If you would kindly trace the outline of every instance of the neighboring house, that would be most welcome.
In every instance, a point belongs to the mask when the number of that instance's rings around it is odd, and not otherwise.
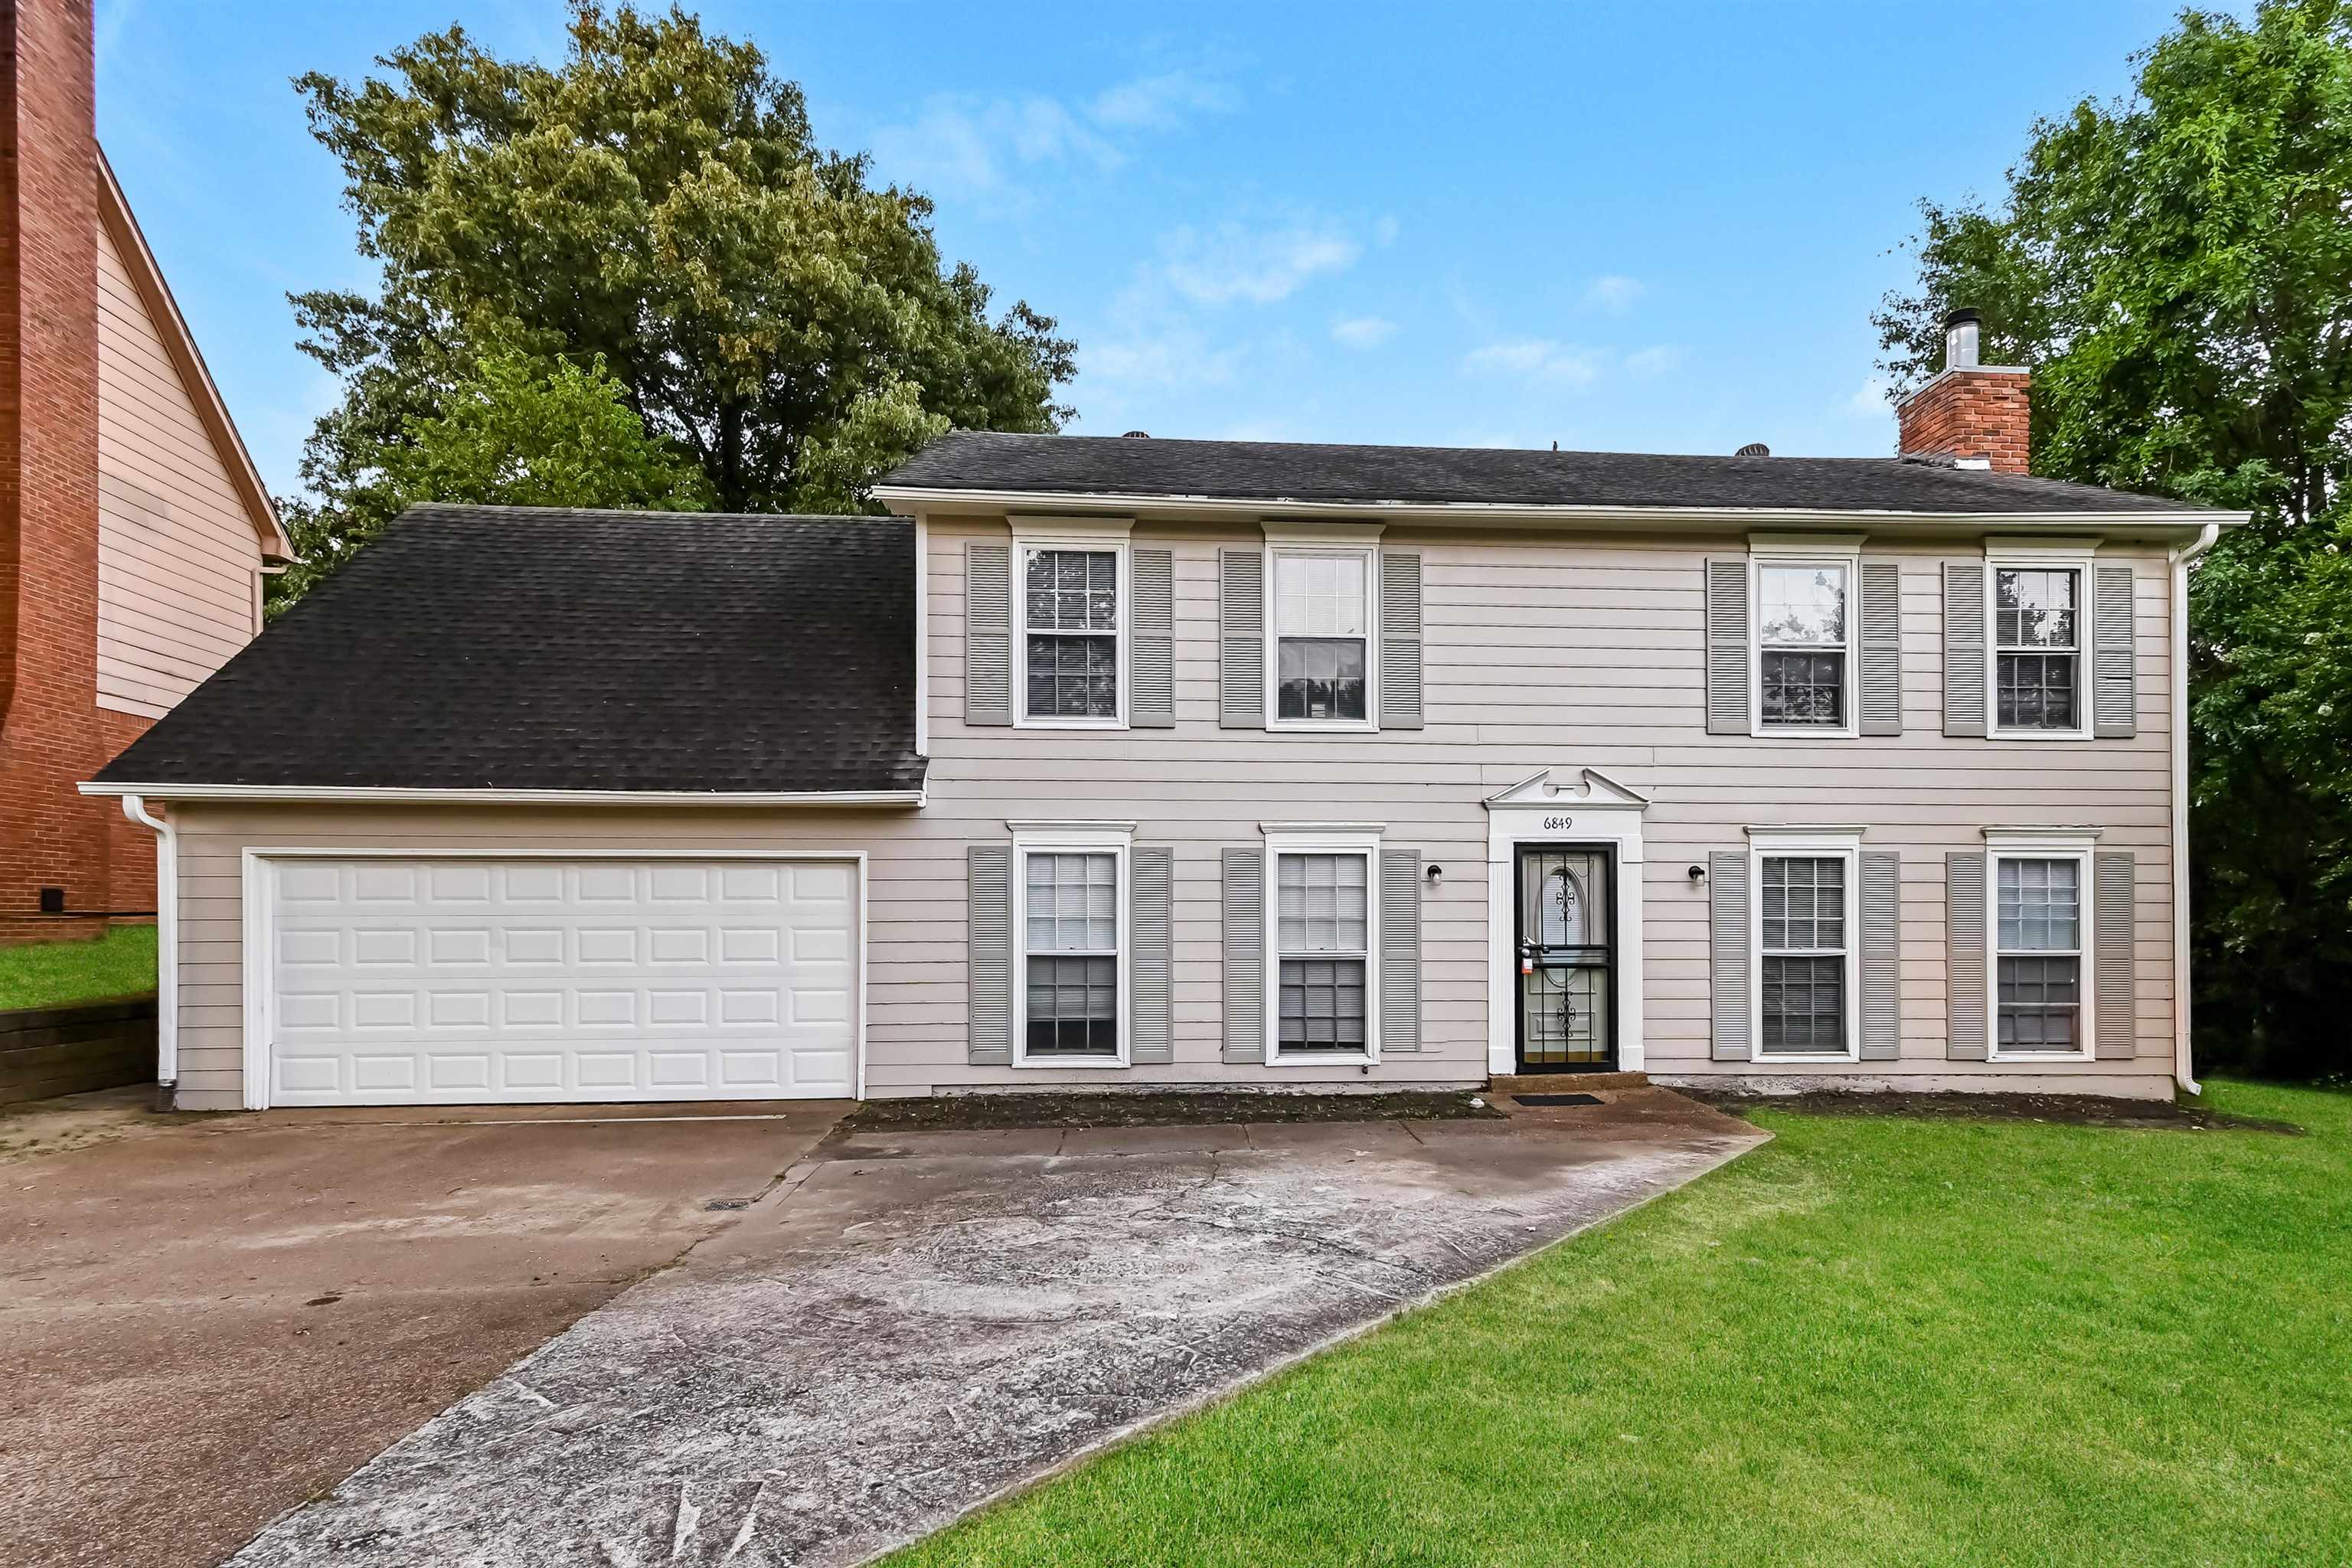
[[[2187,1078],[2181,639],[2187,563],[2241,516],[2025,476],[2025,372],[1975,364],[1974,323],[1956,321],[1948,369],[1904,405],[1901,459],[1717,458],[950,434],[877,489],[904,521],[418,510],[236,659],[89,786],[170,802],[179,881],[166,1073],[183,1106],[918,1095],[984,1087],[1456,1087],[1520,1071],[1643,1069],[1661,1079],[2167,1094]]]
[[[75,786],[217,668],[260,629],[260,574],[292,551],[93,133],[89,11],[85,4],[0,2],[0,943],[97,934],[110,912],[152,910],[155,893],[153,837]]]

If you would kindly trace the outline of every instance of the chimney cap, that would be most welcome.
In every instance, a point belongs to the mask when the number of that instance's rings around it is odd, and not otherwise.
[[[1981,319],[1979,311],[1973,308],[1962,307],[1952,310],[1946,316],[1945,326],[1948,328],[1965,323],[1980,322]]]

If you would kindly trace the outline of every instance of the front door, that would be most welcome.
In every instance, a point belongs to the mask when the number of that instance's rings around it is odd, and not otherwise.
[[[1614,1070],[1616,1059],[1614,987],[1614,868],[1611,849],[1596,847],[1526,845],[1517,849],[1516,950],[1519,976],[1517,1063],[1521,1073]]]

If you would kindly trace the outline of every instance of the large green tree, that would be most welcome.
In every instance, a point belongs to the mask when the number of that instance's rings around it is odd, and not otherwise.
[[[302,472],[322,511],[381,505],[383,454],[411,440],[415,421],[438,418],[454,387],[478,383],[484,347],[604,367],[652,436],[692,456],[718,508],[751,510],[858,510],[873,479],[946,427],[1052,431],[1066,415],[1053,395],[1073,372],[1072,346],[1024,302],[992,315],[990,291],[968,265],[943,266],[923,195],[870,184],[867,161],[817,147],[796,85],[775,76],[756,47],[708,34],[683,10],[653,15],[583,1],[572,8],[566,54],[556,63],[499,60],[454,26],[382,56],[383,75],[354,84],[315,73],[298,79],[313,133],[341,162],[362,253],[382,266],[374,293],[321,290],[293,297],[307,351],[343,380],[346,395],[309,441]]]
[[[446,389],[436,416],[408,417],[398,439],[380,444],[370,463],[373,479],[344,506],[321,508],[303,500],[281,501],[299,559],[279,580],[274,605],[281,608],[341,565],[409,505],[432,502],[693,511],[709,509],[709,485],[701,468],[674,443],[651,435],[598,359],[585,366],[565,360],[539,361],[507,350],[481,355],[471,376]]]
[[[2193,868],[2200,1058],[2284,1073],[2352,1068],[2352,623],[2344,481],[2352,460],[2352,10],[2341,0],[2270,0],[2247,21],[2193,11],[2140,57],[2133,97],[2038,123],[1997,207],[1923,205],[1916,288],[1890,297],[1875,320],[1897,392],[1940,369],[1942,312],[1959,304],[1983,311],[1989,358],[2032,365],[2033,469],[2042,474],[2251,509],[2255,523],[2230,534],[2196,573],[2191,619]]]

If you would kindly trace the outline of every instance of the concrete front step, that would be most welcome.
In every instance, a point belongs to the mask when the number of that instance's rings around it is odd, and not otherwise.
[[[1489,1081],[1489,1093],[1495,1096],[1516,1096],[1521,1094],[1561,1093],[1646,1087],[1650,1081],[1645,1071],[1616,1071],[1611,1072],[1564,1073],[1493,1076]]]

